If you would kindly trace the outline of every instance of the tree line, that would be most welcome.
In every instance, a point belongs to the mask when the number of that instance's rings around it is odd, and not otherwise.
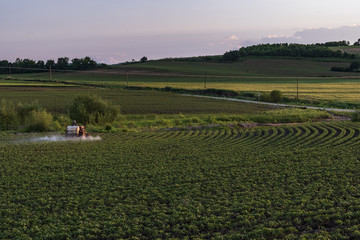
[[[333,42],[312,44],[291,44],[287,43],[271,44],[263,44],[240,48],[239,50],[235,50],[227,52],[223,54],[223,61],[237,61],[240,57],[253,56],[275,56],[298,57],[335,57],[356,58],[356,54],[351,54],[344,52],[338,51],[334,51],[329,48],[331,46],[348,46],[351,44],[346,41],[341,41],[337,42]]]
[[[26,58],[24,59],[17,58],[14,62],[10,62],[6,60],[0,61],[0,74],[18,73],[22,73],[39,72],[49,69],[66,70],[88,70],[100,68],[105,68],[108,66],[105,64],[99,64],[94,60],[87,56],[83,58],[75,58],[71,60],[67,57],[61,57],[57,59],[57,61],[50,59],[45,62],[41,60],[37,61]]]
[[[331,68],[331,71],[348,72],[358,72],[360,68],[360,62],[351,62],[349,66],[350,67],[339,67],[335,66]]]

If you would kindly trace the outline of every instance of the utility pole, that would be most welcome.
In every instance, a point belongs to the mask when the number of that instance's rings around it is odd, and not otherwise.
[[[126,74],[127,88],[129,86],[128,77],[128,71]]]
[[[296,99],[298,102],[299,98],[299,77],[297,77],[297,94]]]
[[[204,89],[208,88],[207,87],[207,76],[205,71],[204,84]]]

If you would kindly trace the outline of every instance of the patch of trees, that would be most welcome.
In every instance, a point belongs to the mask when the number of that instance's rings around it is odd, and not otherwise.
[[[140,60],[141,63],[147,62],[148,60],[149,59],[145,56],[143,56]]]
[[[100,68],[105,68],[108,66],[105,64],[100,64],[95,61],[88,56],[83,58],[75,58],[71,60],[67,57],[62,57],[57,59],[57,61],[50,59],[45,62],[41,60],[37,61],[32,60],[27,58],[23,59],[17,58],[14,62],[10,62],[6,60],[0,61],[0,74],[24,73],[41,72],[45,70],[51,69],[66,70],[90,70]]]
[[[223,54],[223,61],[237,61],[240,57],[253,56],[273,56],[296,57],[342,57],[355,58],[355,54],[349,54],[345,52],[331,50],[328,46],[348,46],[349,42],[342,41],[340,42],[332,42],[321,44],[290,44],[286,43],[274,44],[263,44],[240,48],[239,50],[235,50],[227,52]]]
[[[0,130],[16,130],[21,129],[27,131],[43,131],[60,130],[61,128],[59,121],[62,120],[53,118],[52,114],[43,109],[36,103],[31,103],[23,104],[19,103],[15,104],[1,99],[0,106]]]
[[[109,123],[113,122],[120,111],[118,106],[113,106],[110,102],[103,99],[97,96],[83,95],[79,95],[74,99],[72,104],[69,109],[69,114],[70,118],[82,123],[86,125],[90,123],[96,124],[105,123]]]
[[[46,131],[58,131],[63,129],[72,122],[70,120],[75,120],[83,124],[107,124],[113,122],[118,114],[120,113],[120,107],[114,105],[110,102],[103,99],[97,96],[79,95],[73,101],[68,110],[68,116],[66,115],[53,114],[42,107],[37,102],[31,103],[15,103],[4,100],[5,99],[0,100],[0,131],[5,130],[37,131],[41,132]]]
[[[331,71],[348,72],[350,72],[359,71],[360,67],[360,62],[351,62],[349,67],[337,67],[335,66],[331,68]]]
[[[344,41],[334,41],[323,43],[318,43],[314,45],[323,46],[330,47],[345,46],[350,46],[350,42],[348,41],[342,40]]]
[[[355,46],[359,46],[360,44],[360,40],[359,38],[356,42],[355,41],[353,45]]]

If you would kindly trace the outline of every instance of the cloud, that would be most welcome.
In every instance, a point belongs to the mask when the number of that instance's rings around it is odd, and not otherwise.
[[[351,43],[355,42],[356,40],[360,38],[360,26],[355,24],[350,26],[344,26],[336,28],[309,28],[299,31],[298,31],[293,34],[288,36],[284,35],[280,35],[274,34],[262,38],[256,39],[250,39],[241,41],[242,46],[247,46],[259,44],[272,43],[299,43],[304,44],[321,43],[333,41],[340,41],[345,40]]]
[[[337,28],[328,28],[308,29],[301,31],[295,32],[294,37],[301,39],[301,42],[306,43],[322,42],[337,41],[346,40],[351,42],[352,43],[357,40],[360,36],[360,26],[354,25],[356,26],[345,26]]]
[[[233,35],[229,37],[228,36],[227,40],[231,40],[236,41],[240,39],[237,37],[238,36]]]
[[[225,37],[215,42],[212,42],[208,43],[208,46],[215,48],[219,48],[219,47],[223,48],[223,51],[225,51],[228,49],[233,49],[231,50],[239,49],[241,46],[239,38],[235,35],[231,35],[226,37]]]
[[[116,64],[122,62],[123,57],[125,57],[127,56],[123,56],[123,55],[122,53],[121,57],[116,57],[100,56],[95,56],[93,57],[95,61],[97,61],[99,63]]]

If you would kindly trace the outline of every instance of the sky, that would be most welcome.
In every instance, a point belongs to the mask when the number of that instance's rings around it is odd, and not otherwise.
[[[0,60],[13,61],[17,58],[39,60],[56,59],[60,57],[79,58],[89,56],[99,62],[111,64],[139,59],[144,56],[150,59],[212,55],[220,55],[227,51],[254,44],[291,42],[298,43],[311,43],[346,40],[352,43],[360,38],[360,0],[352,0],[220,0],[76,0],[0,0]]]

